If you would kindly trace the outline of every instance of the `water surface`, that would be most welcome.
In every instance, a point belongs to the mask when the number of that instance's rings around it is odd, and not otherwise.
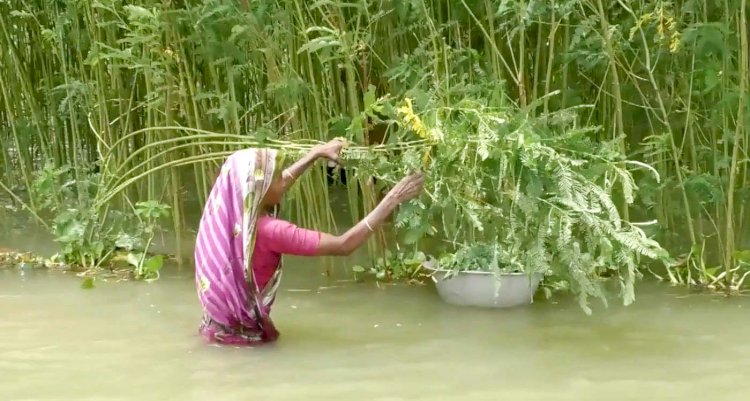
[[[156,283],[98,283],[95,290],[82,290],[76,277],[55,272],[0,269],[0,400],[501,400],[746,400],[750,385],[745,379],[750,365],[750,346],[745,340],[750,327],[746,312],[750,305],[747,299],[691,295],[664,285],[640,284],[636,305],[626,308],[614,305],[587,318],[569,299],[543,300],[523,309],[497,311],[458,308],[444,305],[431,287],[390,286],[385,288],[324,278],[315,262],[297,259],[289,261],[273,315],[282,335],[278,344],[257,349],[206,346],[195,333],[200,314],[190,269],[172,270]]]
[[[273,316],[282,334],[278,344],[255,349],[206,346],[196,334],[200,313],[191,268],[169,267],[158,283],[98,283],[95,290],[81,290],[79,279],[69,273],[0,269],[0,401],[41,400],[329,400],[489,400],[532,401],[643,400],[748,400],[750,361],[748,299],[689,294],[685,290],[654,283],[638,283],[636,304],[626,307],[595,308],[595,315],[588,317],[566,296],[512,310],[484,310],[452,307],[442,303],[432,287],[378,286],[344,281],[343,266],[354,262],[342,262],[334,278],[323,277],[321,264],[313,259],[289,259]],[[28,222],[0,214],[0,245],[50,255],[59,249],[46,234],[28,228]]]

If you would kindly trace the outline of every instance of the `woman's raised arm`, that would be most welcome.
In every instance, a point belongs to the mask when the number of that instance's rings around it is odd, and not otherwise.
[[[321,256],[327,255],[342,256],[349,255],[365,243],[373,233],[376,227],[380,226],[391,213],[395,210],[397,206],[420,195],[423,190],[424,178],[420,173],[410,175],[401,180],[386,196],[370,214],[342,235],[338,236],[322,233],[315,254]]]

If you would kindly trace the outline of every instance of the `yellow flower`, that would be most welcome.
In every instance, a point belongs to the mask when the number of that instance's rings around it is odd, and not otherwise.
[[[435,144],[443,140],[443,134],[441,130],[437,128],[432,128],[428,129],[417,114],[413,111],[412,99],[408,98],[404,98],[404,106],[397,108],[397,112],[402,115],[402,125],[407,127],[421,138],[427,140],[430,144]],[[421,160],[424,167],[428,167],[432,159],[431,154],[432,145],[425,148],[422,154]]]
[[[669,48],[671,53],[675,53],[679,50],[681,41],[681,34],[676,31],[672,34]]]
[[[405,106],[399,107],[397,110],[398,113],[403,115],[403,121],[404,125],[408,126],[415,134],[421,138],[428,140],[434,140],[434,138],[431,138],[428,131],[419,117],[419,116],[414,113],[412,104],[412,100],[409,98],[405,98]]]
[[[679,50],[681,35],[677,28],[677,23],[670,10],[665,10],[664,6],[660,5],[656,10],[658,15],[659,20],[657,26],[657,30],[658,36],[661,41],[666,41],[669,37],[668,45],[671,53],[675,53]]]
[[[674,17],[673,13],[660,4],[652,13],[645,13],[637,20],[635,26],[631,28],[629,40],[633,40],[636,33],[645,26],[655,22],[657,32],[656,39],[662,43],[666,42],[671,53],[675,53],[680,49],[681,34],[677,28],[677,22]]]

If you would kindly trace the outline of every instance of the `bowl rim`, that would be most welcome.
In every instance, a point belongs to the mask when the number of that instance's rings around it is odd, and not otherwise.
[[[484,271],[465,270],[461,270],[457,272],[460,274],[489,275],[512,276],[521,276],[544,275],[540,272],[529,273],[521,272],[515,272],[499,273]],[[432,259],[422,262],[422,267],[435,273],[441,272],[446,273],[452,272],[450,270],[437,268],[433,267],[433,259]]]

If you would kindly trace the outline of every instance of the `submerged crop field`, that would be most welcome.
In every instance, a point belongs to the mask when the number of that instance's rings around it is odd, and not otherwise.
[[[675,284],[730,293],[742,292],[750,269],[748,158],[748,40],[746,1],[640,1],[570,0],[554,2],[493,0],[423,1],[222,1],[0,0],[0,190],[10,207],[29,216],[55,238],[60,247],[58,262],[87,273],[120,265],[138,278],[155,279],[166,258],[149,250],[155,238],[167,231],[176,235],[174,254],[182,262],[191,251],[180,234],[193,230],[190,211],[201,210],[224,157],[245,146],[283,149],[289,161],[318,143],[342,136],[350,143],[343,153],[344,169],[318,166],[300,180],[282,207],[284,216],[305,227],[332,232],[372,210],[386,189],[409,171],[426,171],[425,195],[407,205],[368,245],[368,262],[354,268],[354,276],[371,273],[381,280],[422,281],[421,264],[431,254],[448,266],[545,274],[544,292],[571,291],[586,311],[591,297],[606,301],[605,283],[615,283],[621,302],[632,303],[638,276],[649,275]]]

